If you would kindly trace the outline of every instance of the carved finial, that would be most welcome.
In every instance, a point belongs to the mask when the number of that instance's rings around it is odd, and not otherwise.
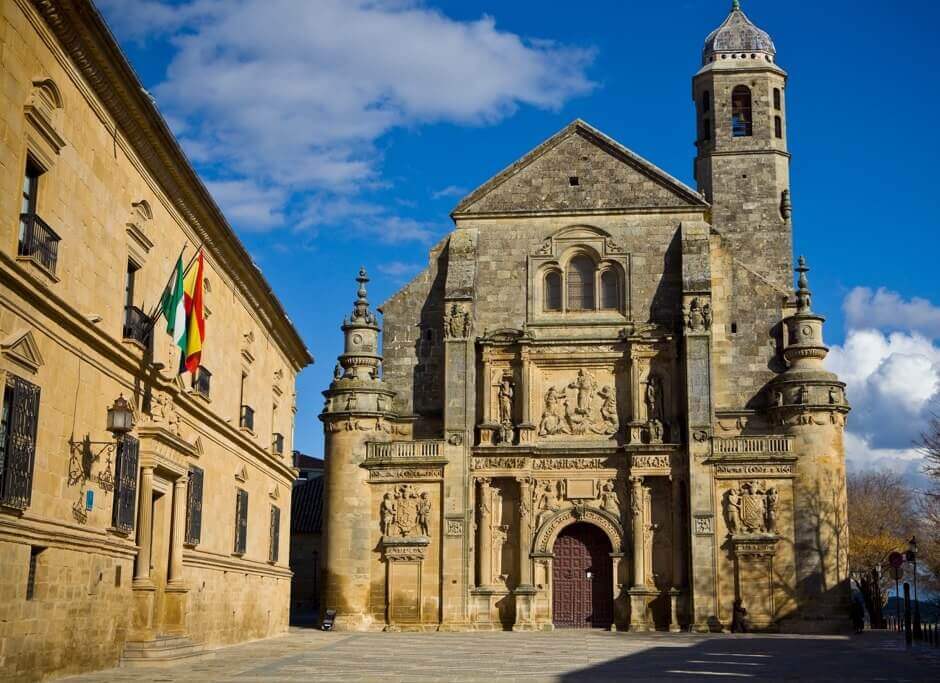
[[[369,282],[369,278],[364,267],[361,267],[357,278],[356,279],[359,283],[359,287],[357,293],[360,301],[367,303],[366,300],[367,293],[366,288],[366,283]]]
[[[739,0],[733,0],[732,3],[732,11],[738,10],[739,12],[741,9]]]
[[[795,271],[799,273],[798,282],[798,289],[796,295],[799,313],[807,313],[811,312],[811,295],[806,274],[809,270],[806,264],[806,260],[804,256],[800,256],[798,260],[798,265]]]

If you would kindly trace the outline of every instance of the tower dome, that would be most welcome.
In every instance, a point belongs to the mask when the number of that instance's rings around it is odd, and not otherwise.
[[[761,58],[773,63],[775,54],[775,47],[769,34],[757,27],[742,11],[738,0],[734,0],[730,14],[718,28],[708,35],[703,48],[702,61],[703,65],[718,59],[744,59]]]

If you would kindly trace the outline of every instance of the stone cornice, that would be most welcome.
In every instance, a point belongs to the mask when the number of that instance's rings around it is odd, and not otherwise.
[[[65,52],[101,101],[149,171],[163,188],[176,209],[197,234],[220,267],[224,267],[264,327],[285,352],[297,372],[314,361],[271,288],[232,229],[191,165],[161,115],[145,93],[142,85],[98,11],[86,0],[29,0],[55,35]]]

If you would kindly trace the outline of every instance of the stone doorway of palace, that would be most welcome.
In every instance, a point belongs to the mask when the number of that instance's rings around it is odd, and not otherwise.
[[[613,594],[611,544],[603,530],[593,524],[580,522],[569,525],[560,532],[554,544],[552,577],[553,595],[553,621],[556,628],[609,628],[613,622]]]

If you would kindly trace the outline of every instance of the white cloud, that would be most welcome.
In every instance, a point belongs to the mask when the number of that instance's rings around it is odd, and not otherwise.
[[[907,302],[897,293],[880,287],[875,291],[865,287],[855,287],[846,297],[843,304],[847,328],[859,328],[863,327],[890,330],[907,330],[919,332],[933,339],[940,338],[940,308],[924,298],[914,297]]]
[[[401,280],[420,270],[422,266],[418,264],[401,262],[402,261],[393,261],[385,263],[379,264],[377,268],[379,272],[392,278],[397,280]]]
[[[940,347],[932,340],[918,333],[894,332],[889,334],[873,329],[849,329],[844,345],[832,347],[826,366],[847,383],[847,396],[852,406],[848,424],[847,445],[855,445],[849,450],[849,457],[864,462],[887,460],[910,460],[916,457],[915,443],[926,427],[930,413],[940,399]]]
[[[465,188],[453,185],[450,185],[432,193],[432,199],[439,199],[449,197],[462,197],[469,192]]]
[[[553,109],[595,87],[584,74],[593,57],[593,51],[520,36],[497,28],[494,18],[485,16],[473,21],[457,21],[415,0],[320,0],[311,3],[292,0],[195,0],[181,4],[106,0],[102,7],[120,35],[143,41],[154,35],[168,36],[175,51],[163,82],[153,89],[160,106],[185,134],[184,146],[196,160],[226,168],[231,177],[251,180],[256,186],[286,190],[283,205],[271,209],[271,215],[284,214],[287,204],[325,204],[344,196],[356,196],[364,186],[381,182],[381,156],[375,142],[393,128],[440,122],[476,125],[495,123],[523,106]],[[396,234],[405,239],[427,239],[424,231],[402,219]]]
[[[216,202],[224,207],[228,219],[246,231],[260,231],[282,223],[284,218],[281,210],[286,194],[281,188],[263,188],[247,180],[230,180],[228,181],[209,181],[206,185]]]

